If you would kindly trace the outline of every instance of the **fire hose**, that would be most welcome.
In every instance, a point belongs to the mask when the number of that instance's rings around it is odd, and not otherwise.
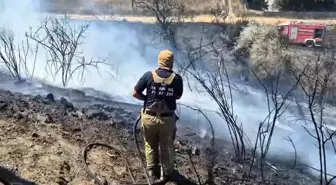
[[[133,185],[152,185],[154,184],[150,181],[148,173],[146,169],[145,164],[141,155],[139,144],[136,134],[136,130],[138,123],[140,120],[141,116],[139,115],[134,124],[133,130],[134,140],[135,138],[135,143],[137,147],[139,157],[141,161],[142,166],[145,172],[146,180],[147,178],[147,182],[146,184],[142,183],[136,183],[134,176],[130,168],[130,165],[128,161],[126,156],[124,155],[122,151],[115,146],[110,145],[101,143],[92,143],[86,146],[83,151],[83,160],[85,167],[85,169],[88,174],[91,178],[95,180],[95,182],[99,185],[108,185],[108,183],[105,178],[103,182],[97,178],[97,176],[92,173],[89,169],[86,160],[87,162],[87,154],[90,149],[94,146],[100,146],[105,147],[109,149],[113,150],[120,154],[125,161],[127,169],[131,178],[133,182]],[[127,185],[125,184],[119,184],[122,185]],[[130,185],[132,184],[127,184]]]
[[[133,129],[133,134],[135,142],[137,149],[138,157],[139,157],[141,161],[142,167],[144,171],[147,182],[148,183],[137,183],[132,172],[130,168],[130,165],[127,159],[127,158],[123,153],[118,147],[106,144],[100,143],[92,143],[86,146],[82,152],[83,158],[84,167],[88,175],[95,181],[97,185],[109,185],[109,184],[105,178],[103,182],[91,171],[89,170],[87,160],[87,155],[90,149],[94,146],[98,146],[105,147],[111,150],[113,150],[120,154],[125,161],[128,172],[133,183],[123,184],[118,184],[121,185],[155,185],[160,184],[163,182],[158,182],[152,183],[149,177],[149,175],[146,169],[145,161],[143,160],[137,136],[137,127],[141,117],[141,115],[139,115],[134,124]],[[189,160],[193,168],[195,173],[198,175],[195,167],[193,163],[190,155],[187,156],[189,156]],[[197,180],[200,181],[199,176]]]

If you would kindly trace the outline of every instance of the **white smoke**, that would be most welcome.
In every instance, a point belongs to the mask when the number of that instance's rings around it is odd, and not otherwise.
[[[144,26],[139,24],[115,23],[106,23],[100,27],[99,24],[91,23],[82,49],[86,58],[97,57],[102,57],[110,55],[109,62],[115,64],[116,68],[100,68],[100,75],[93,68],[85,77],[86,81],[82,82],[76,78],[70,81],[69,87],[74,88],[89,87],[115,95],[123,98],[117,100],[139,104],[142,103],[131,98],[131,93],[134,86],[143,73],[156,67],[156,56],[159,50],[165,47],[164,45],[157,48],[147,47],[143,46],[143,40],[148,41],[151,35],[145,27],[143,33],[136,28]],[[290,136],[294,142],[298,153],[304,154],[303,160],[308,162],[312,167],[319,168],[319,159],[313,138],[306,133],[299,122],[294,124],[285,120],[279,120],[271,147],[271,154],[280,154],[281,158],[292,154],[293,150],[292,145],[286,140],[286,136]],[[40,7],[31,0],[2,0],[0,16],[0,26],[8,28],[13,30],[19,43],[24,38],[25,32],[29,31],[29,27],[37,28],[44,16],[36,11]],[[259,123],[267,116],[267,110],[266,98],[263,92],[246,86],[248,94],[244,95],[235,91],[233,92],[234,108],[234,112],[238,117],[238,121],[242,123],[247,134],[254,143]],[[208,95],[191,92],[185,84],[185,92],[180,102],[186,104],[195,105],[201,108],[216,111],[218,106]],[[44,70],[44,66],[46,59],[46,53],[41,51],[38,57],[37,66],[35,77],[44,80],[52,85],[61,86],[60,79],[53,80]],[[227,127],[225,123],[220,117],[213,113],[210,116],[214,124],[216,135],[223,137],[228,137]],[[335,155],[331,150],[328,152],[329,160],[328,165],[329,173],[336,174],[335,161]],[[198,127],[203,130],[202,136],[207,123],[206,120],[195,119],[197,122],[190,123],[194,129]],[[183,118],[194,117],[189,112],[182,110],[181,117]],[[287,112],[287,116],[296,117],[295,112]]]
[[[268,6],[268,11],[276,11],[274,12],[279,11],[279,5],[278,7],[279,2],[278,1],[280,0],[266,0],[266,2]]]

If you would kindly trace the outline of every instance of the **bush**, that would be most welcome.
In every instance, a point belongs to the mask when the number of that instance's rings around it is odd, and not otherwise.
[[[246,65],[253,71],[258,78],[263,79],[267,79],[271,78],[275,76],[280,72],[287,71],[290,66],[291,56],[286,39],[279,34],[277,29],[275,26],[271,26],[254,23],[250,23],[241,32],[236,44],[235,50],[238,55],[243,56],[248,59]]]

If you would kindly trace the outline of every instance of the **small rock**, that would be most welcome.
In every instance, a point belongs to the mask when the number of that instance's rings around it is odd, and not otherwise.
[[[57,182],[58,185],[67,185],[69,182],[63,177],[59,177],[59,178]]]
[[[64,105],[66,109],[74,109],[74,105],[66,100],[63,96],[60,100],[60,102]]]
[[[0,110],[5,110],[8,106],[8,104],[3,102],[1,103],[0,104]]]
[[[113,112],[117,109],[115,107],[106,105],[102,107],[105,111],[112,112]]]
[[[108,185],[108,180],[107,182],[106,177],[103,177],[103,183],[104,185]]]
[[[77,142],[82,142],[83,140],[79,137],[77,138],[76,139]]]
[[[127,171],[126,166],[113,166],[115,173],[120,176],[124,175],[126,172]]]
[[[54,102],[55,101],[54,96],[52,93],[50,93],[46,95],[45,99],[48,101]]]
[[[54,123],[53,119],[52,118],[49,114],[46,114],[45,124],[46,123]]]
[[[34,132],[32,135],[33,138],[36,138],[40,136],[38,134]]]
[[[41,102],[39,101],[43,99],[41,95],[37,95],[31,98],[30,99],[30,100],[39,102]]]
[[[97,118],[99,120],[108,120],[109,118],[107,114],[103,111],[97,110],[93,110],[91,109],[87,111],[86,114],[89,119],[92,119]]]
[[[54,123],[54,121],[50,115],[48,114],[44,115],[46,116],[38,115],[37,114],[36,119],[41,122],[44,123]]]
[[[77,117],[83,120],[84,118],[85,120],[86,115],[85,117],[85,113],[84,115],[81,111],[77,111],[75,112],[71,112],[71,114],[73,117]]]
[[[196,147],[192,147],[192,152],[191,150],[192,155],[196,155],[199,156],[200,154],[200,150]]]
[[[125,123],[126,122],[122,119],[117,118],[113,118],[113,120],[112,118],[113,124],[117,124],[120,125]]]
[[[76,112],[71,112],[71,116],[75,117],[79,117],[78,113]]]
[[[81,132],[81,128],[77,127],[75,128],[74,129],[73,127],[72,132]]]
[[[114,126],[115,124],[112,119],[111,121],[110,119],[109,124],[110,126]]]
[[[14,113],[13,117],[19,120],[24,118],[25,117],[21,114],[23,113],[17,112],[19,113]]]
[[[71,168],[68,162],[64,161],[61,166],[61,171],[64,172],[70,172]]]

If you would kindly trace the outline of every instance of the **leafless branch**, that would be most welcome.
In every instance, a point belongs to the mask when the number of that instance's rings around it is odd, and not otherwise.
[[[254,64],[249,68],[254,77],[264,90],[266,97],[267,105],[268,109],[268,113],[264,120],[260,122],[258,130],[258,134],[256,139],[251,163],[250,168],[250,173],[251,173],[256,153],[258,141],[259,141],[260,158],[260,168],[262,177],[264,180],[264,168],[265,160],[272,142],[275,126],[278,120],[283,114],[289,102],[289,98],[294,90],[296,90],[299,84],[303,74],[298,74],[296,79],[293,80],[286,83],[286,91],[280,90],[282,85],[281,83],[284,78],[290,75],[285,68],[281,68],[270,71],[269,63],[267,61],[263,61],[262,57],[254,59]],[[278,37],[274,37],[271,33],[270,36],[271,38],[266,37],[265,39],[276,39],[275,44],[278,44],[280,46],[272,46],[278,48],[286,48]],[[283,58],[288,58],[283,53]],[[266,55],[268,53],[263,53]]]
[[[70,23],[68,18],[66,17],[62,19],[52,18],[47,17],[41,24],[41,26],[37,29],[35,31],[31,30],[30,33],[26,33],[27,37],[33,40],[44,48],[48,53],[49,58],[46,64],[45,69],[54,79],[60,74],[61,79],[63,87],[66,87],[71,79],[76,72],[79,72],[79,76],[80,80],[84,80],[84,74],[88,69],[88,67],[95,67],[99,72],[98,67],[100,65],[112,65],[106,62],[107,58],[103,59],[94,60],[86,61],[81,51],[79,51],[80,47],[84,42],[85,34],[89,27],[88,23],[77,26],[72,26]]]
[[[326,124],[324,120],[324,112],[326,101],[332,80],[335,78],[335,72],[336,67],[334,57],[329,57],[327,52],[325,55],[320,53],[310,61],[307,65],[309,70],[306,71],[300,85],[301,88],[307,98],[307,102],[309,110],[310,119],[313,126],[314,135],[308,128],[304,127],[304,128],[310,136],[314,138],[317,142],[316,146],[317,146],[319,153],[319,161],[320,169],[318,170],[320,174],[319,180],[321,185],[329,184],[334,178],[330,180],[328,178],[327,163],[326,150],[326,146],[329,140],[334,148],[333,136],[335,135],[335,131],[331,132],[328,129]]]
[[[200,108],[195,108],[191,106],[180,103],[178,104],[185,107],[186,107],[190,109],[198,112],[198,113],[202,114],[202,116],[206,119],[209,124],[211,131],[212,136],[211,143],[211,147],[214,147],[215,143],[215,134],[213,125],[210,119],[203,110],[199,109]]]
[[[287,137],[286,140],[290,142],[292,144],[294,151],[294,157],[293,168],[294,170],[297,164],[297,151],[295,145],[293,141],[290,137]]]
[[[179,47],[176,38],[176,34],[179,27],[183,21],[183,12],[185,12],[185,6],[181,2],[174,0],[132,0],[132,4],[136,7],[141,9],[143,11],[150,14],[150,15],[154,15],[160,26],[163,33],[163,37],[168,40],[174,49]]]
[[[7,70],[11,75],[11,76],[19,81],[21,81],[24,75],[31,78],[33,77],[35,71],[35,67],[38,48],[38,46],[36,46],[35,50],[32,50],[30,43],[27,38],[23,41],[20,43],[15,43],[15,37],[13,31],[8,29],[2,28],[1,27],[0,34],[0,62],[4,64],[6,66]],[[32,70],[30,73],[28,66],[29,64],[27,63],[30,56],[30,54],[34,54],[34,60],[32,64]]]

